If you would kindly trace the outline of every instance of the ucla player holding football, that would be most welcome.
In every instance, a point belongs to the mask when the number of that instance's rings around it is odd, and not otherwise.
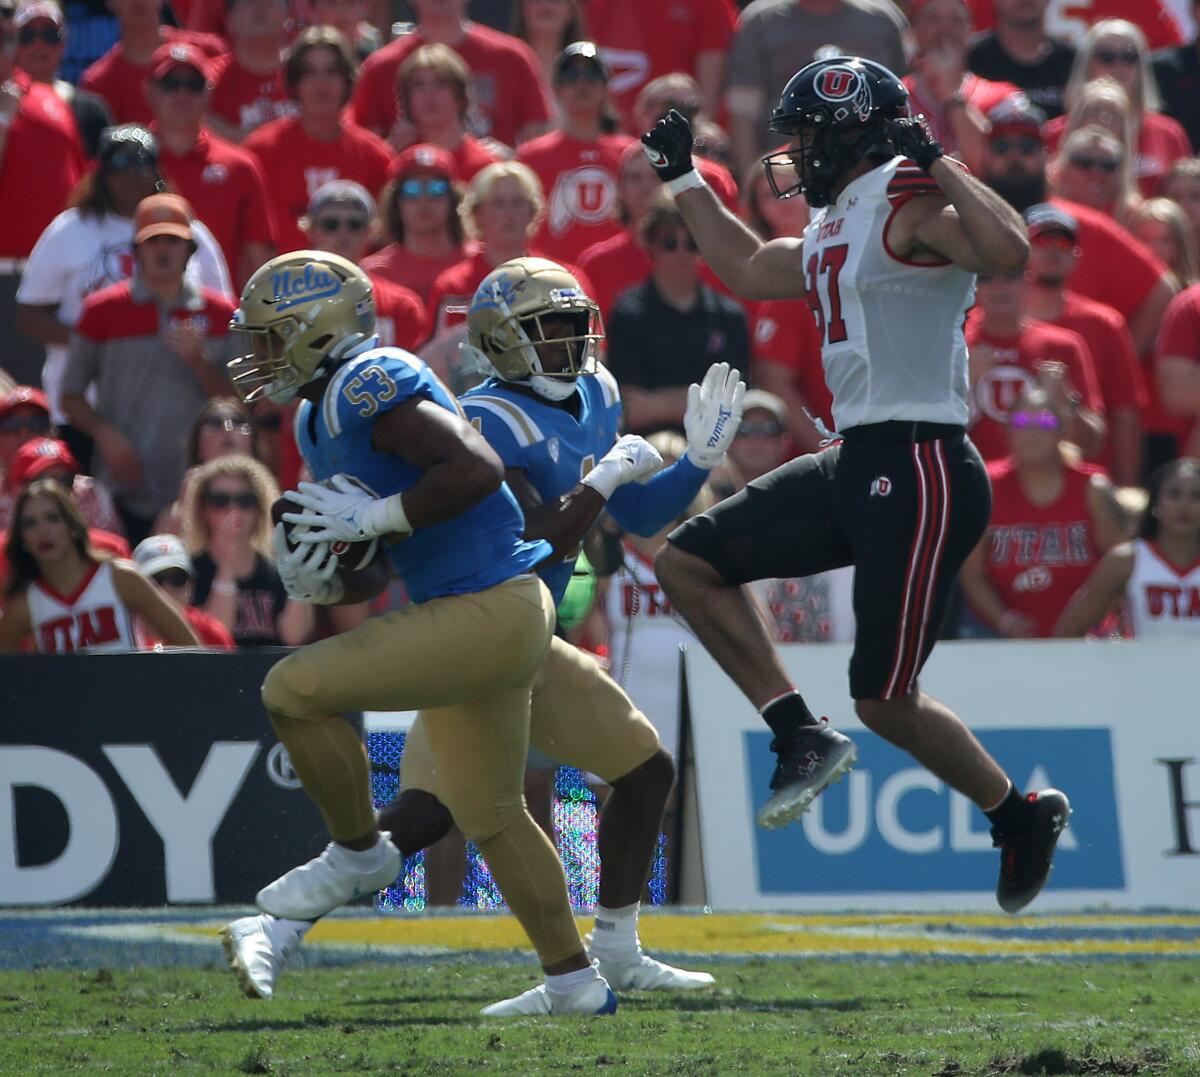
[[[296,417],[297,442],[317,483],[289,495],[305,509],[284,517],[297,525],[297,552],[290,552],[282,525],[276,533],[289,593],[327,604],[341,600],[344,584],[330,569],[325,542],[383,539],[392,567],[405,581],[413,604],[332,638],[302,648],[272,667],[261,689],[265,707],[300,779],[323,815],[332,840],[325,852],[262,889],[256,901],[288,931],[394,881],[401,867],[401,852],[377,829],[363,740],[339,714],[346,711],[417,709],[443,802],[464,834],[479,846],[510,908],[530,936],[546,974],[552,1012],[612,1013],[616,997],[587,958],[572,916],[562,866],[551,843],[525,810],[522,789],[528,742],[530,693],[553,633],[554,609],[548,589],[531,570],[552,551],[549,542],[522,540],[523,516],[504,480],[502,463],[424,362],[398,348],[378,348],[371,284],[355,264],[326,252],[300,251],[276,257],[259,269],[246,285],[232,327],[248,337],[250,353],[230,364],[235,385],[246,400],[302,398]],[[222,933],[238,971],[242,928],[234,923]]]
[[[555,554],[539,568],[557,602],[564,594],[581,541],[605,508],[628,530],[655,534],[695,498],[712,468],[720,463],[739,423],[744,385],[727,364],[714,364],[701,385],[691,386],[685,424],[690,448],[687,457],[647,478],[634,460],[662,461],[641,437],[618,437],[621,409],[617,384],[593,354],[602,336],[597,305],[561,265],[527,256],[500,265],[478,286],[467,319],[471,357],[495,376],[459,400],[466,415],[503,459],[506,480],[526,511],[526,538],[550,541]],[[647,878],[664,809],[674,778],[674,762],[660,744],[654,728],[591,656],[555,637],[533,687],[530,744],[557,760],[599,774],[613,788],[601,814],[597,839],[601,865],[598,908],[588,950],[605,979],[617,989],[688,990],[712,985],[712,975],[673,968],[642,953],[637,930],[638,899]],[[421,718],[412,728],[402,760],[400,797],[380,813],[379,825],[406,856],[433,843],[450,829],[446,784],[428,744],[429,724]],[[295,943],[265,916],[238,921],[244,982],[254,994],[269,994]],[[494,1015],[556,1013],[549,989],[541,986],[487,1010]]]
[[[977,274],[1005,275],[1021,271],[1029,250],[1022,219],[997,194],[946,156],[920,119],[909,116],[906,89],[892,72],[868,58],[842,56],[814,61],[791,77],[772,115],[771,128],[790,140],[787,148],[763,159],[776,196],[804,195],[814,211],[803,237],[763,241],[723,208],[693,166],[691,128],[674,110],[641,137],[652,165],[673,192],[704,257],[735,294],[754,299],[807,299],[822,337],[821,355],[841,444],[787,463],[673,532],[655,564],[658,578],[690,626],[771,727],[777,763],[759,823],[770,828],[795,820],[825,787],[848,770],[857,753],[852,741],[816,719],[782,667],[742,585],[759,578],[804,576],[853,563],[856,633],[849,687],[863,725],[908,753],[987,813],[1002,858],[996,898],[1008,912],[1023,908],[1042,889],[1070,805],[1061,791],[1045,790],[1024,796],[956,714],[918,689],[918,676],[939,634],[959,569],[987,526],[991,499],[987,471],[965,431],[968,414],[967,351],[962,328]]]

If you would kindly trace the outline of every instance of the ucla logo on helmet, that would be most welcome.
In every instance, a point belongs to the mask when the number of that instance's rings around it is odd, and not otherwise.
[[[303,303],[310,302],[335,295],[341,290],[342,282],[336,275],[316,267],[311,264],[306,264],[301,272],[294,271],[290,268],[272,274],[272,292],[277,305],[277,310],[282,311]]]
[[[814,82],[814,91],[822,99],[836,105],[847,105],[855,114],[860,121],[864,122],[869,118],[872,102],[870,86],[859,71],[844,65],[836,65],[822,70],[817,76]],[[844,118],[845,113],[840,110],[834,115],[839,119]]]

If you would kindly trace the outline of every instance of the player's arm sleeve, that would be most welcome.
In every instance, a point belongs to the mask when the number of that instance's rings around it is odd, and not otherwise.
[[[607,504],[607,510],[624,530],[645,537],[653,535],[680,516],[696,497],[710,472],[698,468],[684,457],[657,473],[645,483],[628,483],[616,489]]]

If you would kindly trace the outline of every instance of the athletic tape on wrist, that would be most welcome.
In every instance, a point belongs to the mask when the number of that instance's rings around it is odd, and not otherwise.
[[[666,182],[665,185],[672,195],[677,196],[687,190],[708,186],[704,179],[697,169],[693,168],[682,175]]]

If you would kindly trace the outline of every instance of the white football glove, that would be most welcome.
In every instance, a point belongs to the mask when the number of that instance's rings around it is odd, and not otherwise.
[[[293,550],[289,548],[285,525],[281,521],[274,530],[273,539],[277,570],[287,593],[292,598],[313,604],[335,604],[344,595],[344,585],[336,573],[339,559],[332,555],[329,543],[299,545]]]
[[[413,530],[404,513],[399,494],[383,498],[374,498],[348,476],[338,473],[326,483],[300,482],[297,491],[289,491],[288,498],[304,507],[304,512],[284,513],[283,520],[308,529],[293,536],[298,543],[311,544],[340,541],[357,542],[390,533],[407,534]]]
[[[645,482],[664,466],[659,452],[643,438],[635,435],[624,435],[614,445],[581,480],[582,484],[592,487],[607,501],[612,495],[616,488],[629,482]]]
[[[688,446],[687,459],[699,469],[711,470],[720,464],[739,427],[742,414],[742,401],[747,386],[740,380],[739,371],[724,362],[711,365],[701,384],[689,385],[684,425]]]

